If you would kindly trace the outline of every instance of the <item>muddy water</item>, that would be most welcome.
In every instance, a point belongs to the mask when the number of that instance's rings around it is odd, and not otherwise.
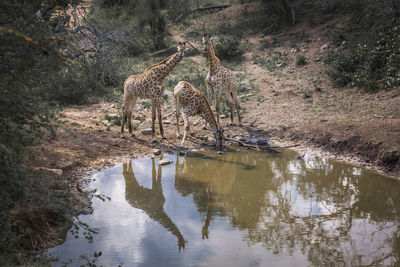
[[[385,178],[363,169],[319,158],[299,158],[294,152],[288,151],[278,154],[268,154],[232,149],[221,155],[214,151],[190,153],[185,156],[167,155],[163,158],[173,160],[171,164],[162,166],[158,164],[160,159],[136,159],[105,170],[94,175],[90,186],[97,189],[97,193],[107,196],[112,200],[93,199],[93,214],[80,216],[79,219],[97,231],[91,238],[85,238],[87,230],[81,229],[78,234],[71,230],[67,235],[65,243],[50,250],[50,254],[60,258],[54,265],[59,267],[64,261],[74,266],[94,261],[96,265],[113,266],[209,266],[311,266],[333,265],[338,266],[381,265],[400,265],[400,183]],[[92,255],[101,251],[101,257]]]

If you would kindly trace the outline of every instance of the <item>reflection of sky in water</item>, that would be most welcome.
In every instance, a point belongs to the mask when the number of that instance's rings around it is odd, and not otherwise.
[[[177,192],[175,181],[175,155],[165,156],[174,162],[162,167],[162,188],[165,199],[163,209],[182,234],[187,242],[183,250],[179,252],[177,237],[143,210],[131,206],[125,198],[125,180],[122,174],[122,164],[95,174],[91,187],[96,188],[98,193],[111,197],[111,201],[93,200],[94,214],[79,216],[82,221],[99,230],[99,234],[94,235],[94,242],[89,244],[82,236],[77,240],[69,233],[65,243],[49,251],[53,255],[59,256],[61,260],[76,259],[81,255],[101,251],[102,255],[95,264],[109,266],[121,265],[126,266],[219,266],[223,265],[230,266],[299,266],[320,265],[325,259],[321,255],[338,253],[346,265],[363,265],[385,257],[393,248],[391,241],[398,229],[398,222],[382,219],[377,222],[370,217],[354,217],[358,207],[362,187],[358,188],[359,177],[366,179],[380,179],[377,175],[361,176],[367,174],[359,168],[345,165],[337,165],[321,158],[295,159],[293,152],[284,158],[272,158],[266,154],[255,154],[241,158],[240,155],[226,153],[223,157],[231,162],[226,164],[226,175],[235,175],[234,181],[220,177],[214,177],[214,185],[220,195],[212,195],[224,217],[215,211],[210,219],[209,239],[202,239],[202,228],[206,219],[206,211],[199,212],[200,199],[203,185],[210,193],[213,189],[201,184],[189,184],[194,191],[184,196]],[[152,188],[152,168],[150,159],[137,159],[132,162],[133,172],[139,184],[146,188]],[[258,202],[258,221],[253,224],[244,213],[249,211],[240,206],[242,202],[237,200]],[[253,190],[261,190],[261,203],[253,200],[246,190],[247,183],[258,183],[263,189],[257,187]],[[395,261],[394,256],[385,258],[380,264],[390,264]],[[341,194],[344,189],[348,190],[344,198],[335,198],[335,194]],[[228,187],[218,184],[218,179],[226,183],[231,183]],[[399,196],[391,202],[396,207],[399,202]],[[235,165],[235,161],[246,163],[241,165]],[[210,160],[208,168],[215,167]],[[158,172],[158,159],[156,159],[156,171]],[[78,262],[74,262],[71,266],[79,266]],[[245,166],[256,166],[255,170]],[[180,157],[180,165],[185,161]],[[207,170],[208,175],[214,171]]]

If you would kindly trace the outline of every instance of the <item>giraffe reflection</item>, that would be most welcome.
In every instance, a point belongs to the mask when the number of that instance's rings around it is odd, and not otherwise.
[[[224,196],[230,192],[235,181],[236,175],[236,166],[229,160],[235,155],[231,154],[224,160],[208,160],[203,162],[203,164],[198,164],[198,159],[187,156],[183,158],[183,162],[179,164],[179,154],[176,159],[175,182],[175,188],[177,192],[184,196],[191,194],[193,194],[195,202],[199,211],[205,215],[204,224],[201,231],[202,237],[208,239],[209,233],[209,227],[213,217],[216,214],[220,215],[224,213],[223,204],[218,202],[223,202]]]
[[[178,228],[165,212],[163,206],[165,202],[165,198],[163,194],[161,179],[162,173],[162,169],[161,165],[158,166],[158,170],[156,173],[155,160],[152,158],[152,188],[145,188],[138,183],[134,174],[132,166],[132,161],[129,161],[129,166],[127,163],[123,163],[123,174],[126,184],[125,197],[129,204],[135,208],[143,210],[149,217],[159,223],[167,230],[177,237],[179,250],[185,247],[185,241],[183,236]]]

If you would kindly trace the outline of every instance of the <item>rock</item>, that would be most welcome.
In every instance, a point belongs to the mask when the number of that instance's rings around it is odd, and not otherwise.
[[[244,81],[240,83],[240,87],[242,91],[250,91],[252,88],[251,84],[247,81]]]
[[[139,125],[142,123],[140,122],[142,121],[138,120],[134,119],[136,120],[132,120],[132,125]]]
[[[172,163],[172,160],[168,159],[163,159],[159,161],[159,165],[166,165]]]
[[[151,135],[152,133],[152,129],[150,128],[146,128],[142,130],[141,129],[141,134],[146,135]]]
[[[75,163],[71,161],[62,161],[64,162],[60,162],[58,165],[59,168],[64,170],[69,169],[73,167]]]
[[[200,117],[198,118],[193,122],[193,126],[195,126],[199,124],[199,123],[203,121],[204,120]]]
[[[107,126],[109,123],[109,121],[108,120],[104,120],[103,119],[102,124]]]
[[[248,143],[253,144],[257,144],[258,140],[257,138],[249,138],[248,141]]]
[[[260,146],[264,146],[268,145],[268,143],[267,139],[263,138],[259,138],[256,143],[258,143],[256,144]]]
[[[141,131],[142,130],[144,129],[151,128],[152,127],[152,123],[148,121],[144,121],[140,126]]]
[[[173,92],[172,92],[168,90],[164,90],[163,95],[168,97],[168,98],[173,96]]]
[[[161,150],[159,149],[154,149],[153,152],[154,155],[160,155],[161,154]]]
[[[111,119],[116,119],[120,116],[119,115],[118,113],[113,113],[111,114],[110,114],[107,116]]]
[[[330,47],[330,43],[328,42],[329,43],[325,43],[321,48],[321,50],[326,50]]]
[[[47,168],[41,167],[43,168],[39,168],[49,172],[53,173],[60,176],[63,175],[63,171],[60,169],[55,169]]]
[[[248,138],[244,136],[239,136],[239,141],[246,142],[248,142]],[[237,139],[237,138],[238,137],[234,138]]]

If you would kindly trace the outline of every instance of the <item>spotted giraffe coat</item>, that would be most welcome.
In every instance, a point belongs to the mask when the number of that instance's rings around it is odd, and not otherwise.
[[[164,139],[164,133],[162,125],[161,107],[163,91],[165,90],[165,86],[162,84],[164,79],[181,60],[183,58],[185,45],[180,43],[178,46],[178,52],[172,55],[166,59],[146,69],[142,74],[129,76],[124,83],[124,103],[122,109],[122,113],[123,117],[121,129],[121,138],[123,138],[125,120],[128,119],[129,131],[132,135],[131,119],[133,108],[138,98],[145,99],[151,99],[152,103],[152,137],[155,142],[155,127],[154,127],[156,115],[157,112],[161,137],[162,136]]]
[[[184,147],[184,143],[188,132],[190,127],[188,119],[191,116],[199,115],[201,117],[209,124],[212,130],[216,140],[217,146],[221,146],[224,138],[223,131],[219,126],[216,120],[208,102],[204,94],[200,91],[194,88],[190,83],[184,81],[180,81],[176,86],[174,90],[175,103],[176,107],[176,114],[177,136],[179,136],[179,110],[182,106],[182,114],[184,121],[184,134],[183,138],[181,142],[181,147]]]

